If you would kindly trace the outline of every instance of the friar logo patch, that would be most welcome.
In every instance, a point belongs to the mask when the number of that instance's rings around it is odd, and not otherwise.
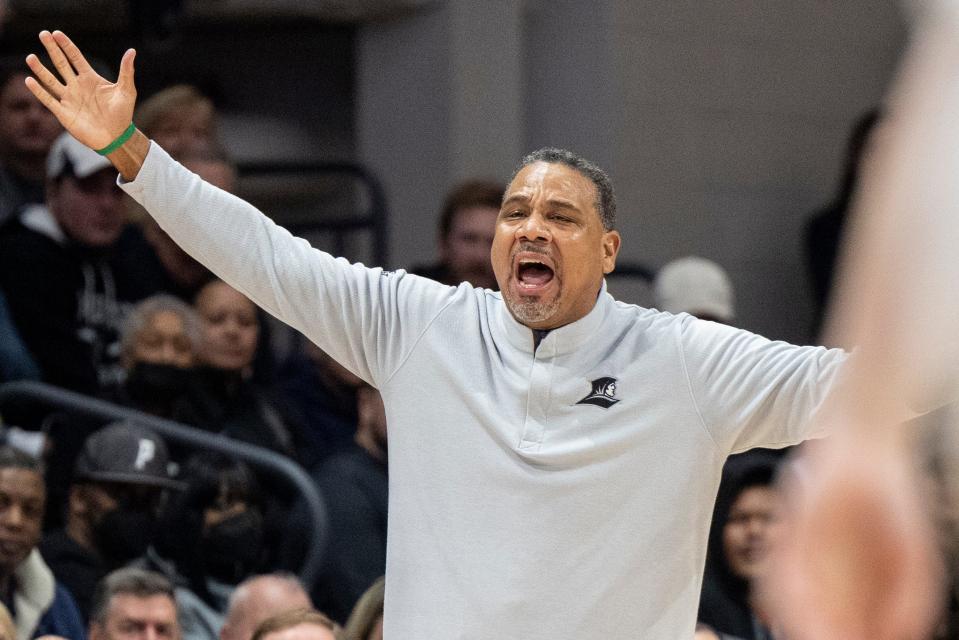
[[[616,391],[617,379],[612,377],[602,377],[591,381],[592,391],[585,397],[575,404],[588,404],[598,406],[607,409],[620,401],[615,397]]]

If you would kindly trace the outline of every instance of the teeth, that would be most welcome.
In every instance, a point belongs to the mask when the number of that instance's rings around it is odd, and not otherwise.
[[[521,259],[519,263],[520,265],[539,264],[544,265],[545,267],[545,263],[542,262],[537,260],[527,259]]]

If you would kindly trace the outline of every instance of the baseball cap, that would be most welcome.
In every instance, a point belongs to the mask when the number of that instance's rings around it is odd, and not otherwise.
[[[56,139],[47,156],[47,178],[58,178],[68,172],[79,179],[85,178],[97,172],[112,167],[110,161],[81,143],[68,133],[63,133]]]
[[[735,316],[733,287],[725,270],[713,261],[697,256],[688,256],[672,261],[661,268],[656,277],[654,285],[654,293],[657,308],[672,313],[685,312],[695,316],[706,316],[725,322],[731,322]]]
[[[164,441],[150,429],[125,421],[112,423],[88,436],[76,461],[74,469],[74,480],[86,480],[125,483],[176,489],[182,488],[182,484],[171,479],[168,472],[169,455]]]

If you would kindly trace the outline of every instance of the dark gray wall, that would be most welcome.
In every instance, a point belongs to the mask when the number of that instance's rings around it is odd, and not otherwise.
[[[738,291],[740,324],[773,337],[799,341],[809,339],[810,303],[801,251],[801,227],[808,214],[829,200],[838,180],[847,131],[858,114],[880,101],[903,43],[903,25],[894,0],[765,0],[757,3],[738,0],[631,0],[491,2],[448,1],[405,21],[361,28],[358,37],[358,154],[378,169],[386,182],[394,209],[393,254],[400,265],[432,257],[434,249],[433,222],[444,192],[472,166],[504,179],[523,152],[546,144],[572,147],[607,167],[614,178],[622,208],[623,258],[655,266],[692,252],[715,259],[729,269]],[[489,109],[465,114],[457,88],[469,87],[475,77],[488,92]],[[475,51],[470,67],[450,62],[451,42],[461,51]],[[614,285],[625,299],[648,303],[643,288]],[[491,135],[484,145],[468,144],[470,131]],[[470,22],[454,19],[469,10]],[[500,34],[492,47],[489,34]]]

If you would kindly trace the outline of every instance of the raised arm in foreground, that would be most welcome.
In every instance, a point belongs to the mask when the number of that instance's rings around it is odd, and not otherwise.
[[[49,71],[33,53],[25,61],[35,76],[26,78],[26,86],[57,118],[65,129],[79,141],[95,150],[106,148],[131,125],[136,97],[133,66],[135,51],[130,49],[123,54],[117,83],[111,83],[96,73],[76,46],[64,33],[43,31],[39,37],[60,77]],[[136,131],[131,138],[107,156],[125,180],[134,180],[146,156],[150,142],[141,132]]]
[[[775,615],[785,627],[784,637],[799,640],[916,640],[929,637],[942,602],[942,568],[927,507],[928,491],[917,469],[915,435],[891,418],[902,403],[922,410],[956,389],[959,345],[957,338],[959,264],[954,257],[959,237],[959,183],[954,179],[959,165],[959,73],[959,1],[927,0],[907,3],[917,13],[913,41],[877,137],[872,142],[872,160],[859,193],[832,326],[845,343],[857,344],[861,356],[828,415],[836,425],[835,436],[805,457],[790,492],[793,503],[785,516],[784,538],[771,563],[775,570],[767,590]]]

